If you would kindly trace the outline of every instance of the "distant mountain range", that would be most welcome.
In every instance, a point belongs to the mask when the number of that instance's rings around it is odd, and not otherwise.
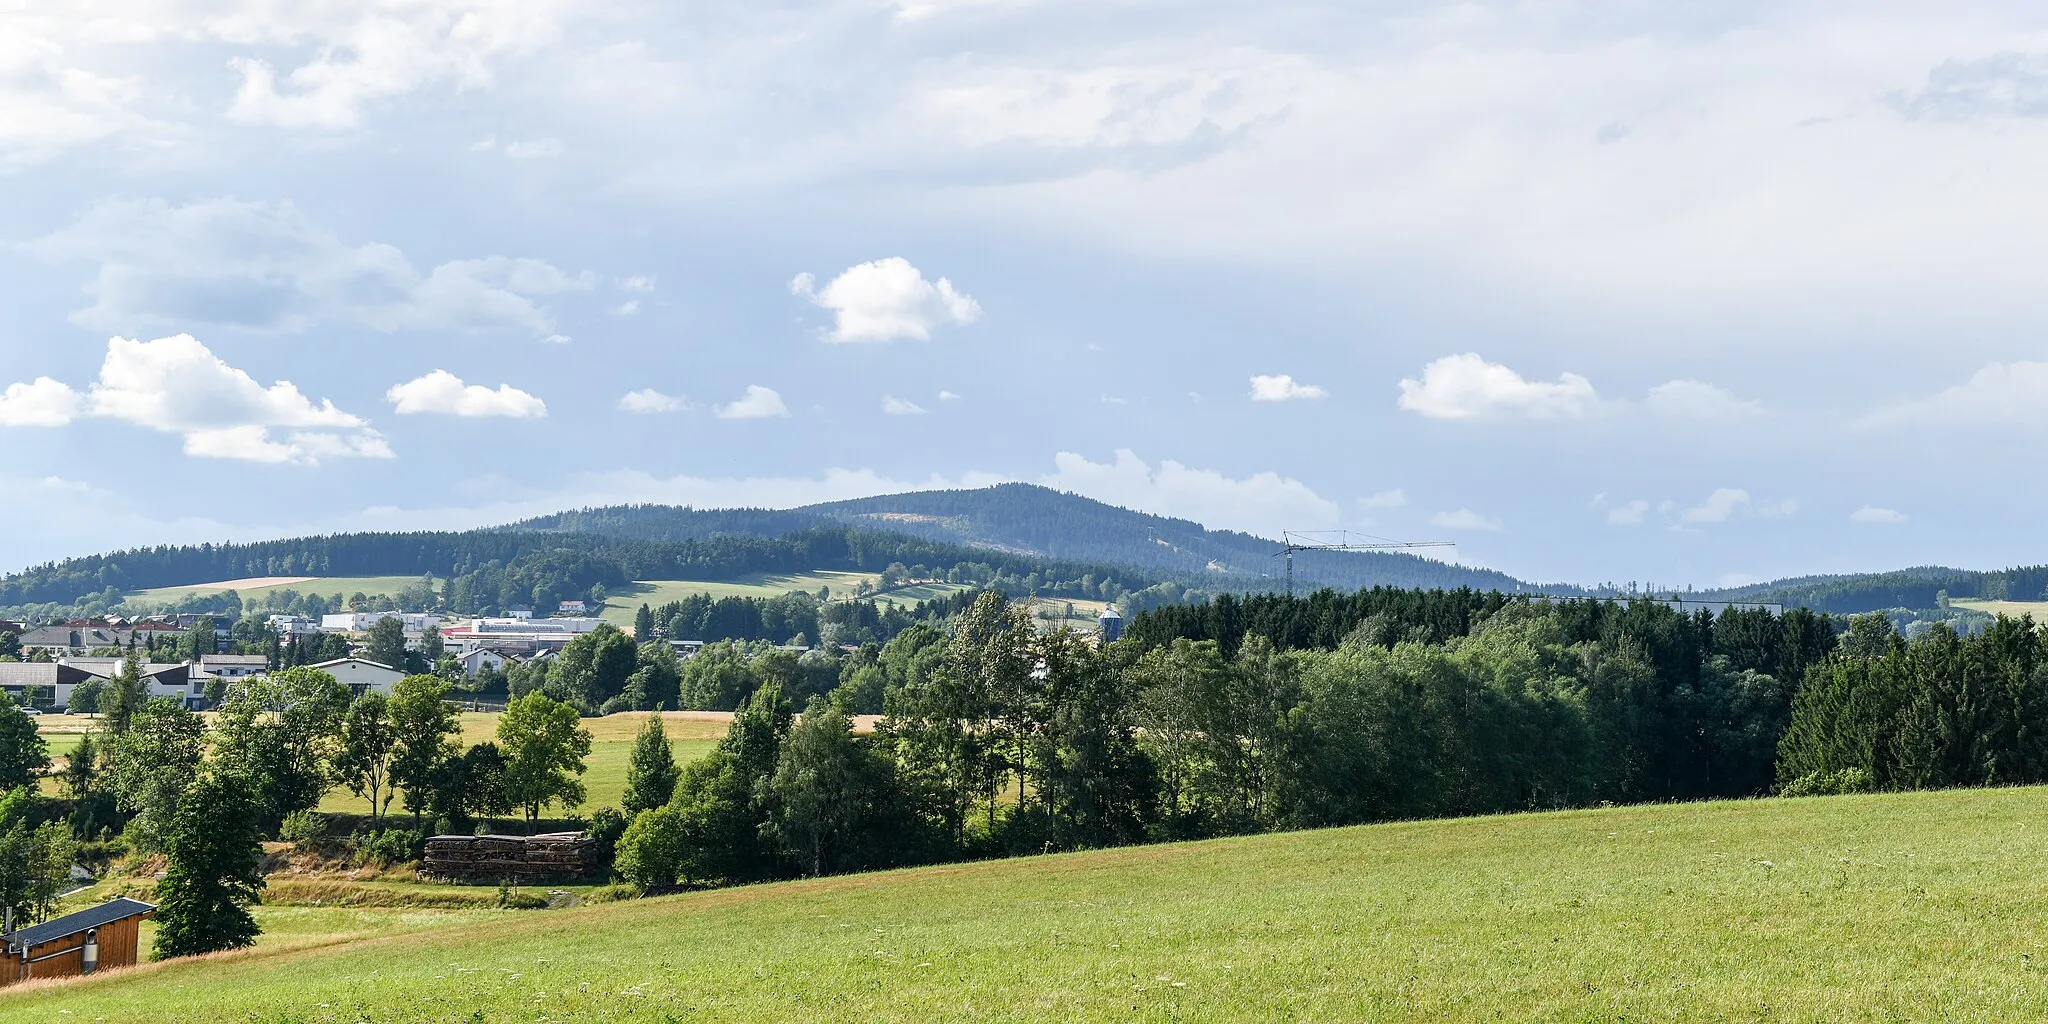
[[[792,510],[700,510],[670,506],[619,506],[566,512],[517,523],[508,529],[584,533],[646,541],[697,540],[723,534],[774,536],[825,525],[855,526],[869,530],[905,533],[930,540],[1066,561],[1115,564],[1142,568],[1190,585],[1206,582],[1216,589],[1281,589],[1286,583],[1280,542],[1235,531],[1210,530],[1195,522],[1138,512],[1033,484],[1011,483],[970,490],[920,491],[812,505]],[[1297,589],[1392,587],[1532,591],[1538,587],[1496,571],[1462,566],[1405,553],[1307,551],[1296,554]]]

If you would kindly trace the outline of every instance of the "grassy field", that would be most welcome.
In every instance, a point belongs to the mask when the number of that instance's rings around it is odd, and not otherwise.
[[[496,1020],[1229,1021],[1262,1020],[1477,1021],[2036,1021],[2048,1016],[2048,833],[2042,788],[1656,806],[1399,824],[900,871],[527,914],[310,950],[240,954],[0,991],[0,1021],[414,1021]]]
[[[396,595],[401,589],[417,580],[420,576],[312,577],[273,577],[141,590],[127,595],[127,600],[162,603],[185,597],[234,590],[245,603],[259,599],[273,590],[290,589],[302,594],[340,595],[342,599],[359,592],[368,595]]]
[[[583,778],[589,797],[579,811],[586,815],[600,807],[618,805],[625,791],[627,767],[634,740],[647,715],[639,712],[583,720],[582,726],[592,732],[593,742]],[[665,712],[664,726],[679,763],[686,763],[708,752],[729,727],[730,714],[710,712]],[[498,715],[493,713],[466,713],[460,716],[462,743],[471,744],[495,738]],[[368,801],[341,788],[329,794],[319,807],[321,811],[366,814],[370,809]],[[564,813],[558,807],[549,814]]]
[[[2030,615],[2038,622],[2048,622],[2048,601],[2008,601],[1996,600],[1952,599],[1950,603],[1955,607],[1977,611],[1992,615],[2004,615],[2016,617]]]
[[[774,598],[798,590],[814,593],[826,586],[835,597],[850,596],[860,582],[876,583],[880,574],[830,571],[817,571],[789,575],[755,574],[728,581],[642,581],[609,596],[601,617],[617,625],[630,626],[639,607],[642,603],[655,607],[696,594],[705,594],[715,598],[732,597]]]

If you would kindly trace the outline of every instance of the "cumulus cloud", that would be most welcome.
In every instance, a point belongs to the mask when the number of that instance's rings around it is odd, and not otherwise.
[[[1897,424],[1979,426],[2010,425],[2034,426],[2048,424],[2048,362],[2018,361],[2010,363],[1991,363],[1978,370],[1968,380],[1924,398],[1883,408],[1863,418],[1860,424],[1867,427]]]
[[[956,290],[946,277],[931,283],[917,268],[901,257],[892,257],[852,266],[820,289],[810,273],[799,274],[790,283],[790,291],[835,314],[835,326],[823,336],[832,342],[883,342],[901,339],[928,340],[934,330],[946,326],[965,326],[979,320],[982,310],[974,298]]]
[[[672,396],[651,388],[628,392],[618,400],[618,408],[629,413],[646,414],[670,413],[685,411],[690,407],[687,399],[681,396]]]
[[[1268,470],[1237,479],[1214,470],[1193,468],[1168,459],[1153,467],[1129,449],[1118,449],[1111,463],[1095,463],[1079,453],[1061,452],[1055,456],[1055,472],[1040,479],[1045,485],[1081,494],[1109,503],[1156,514],[1188,518],[1212,528],[1240,530],[1274,538],[1287,530],[1335,527],[1340,511],[1336,502],[1323,498],[1301,481]]]
[[[48,377],[40,377],[32,382],[10,384],[0,396],[0,427],[57,427],[67,425],[80,412],[80,397],[69,386]]]
[[[1474,352],[1440,358],[1426,365],[1420,379],[1402,379],[1398,407],[1432,419],[1460,420],[1490,418],[1573,418],[1587,416],[1597,410],[1601,401],[1590,381],[1574,373],[1562,373],[1556,382],[1531,381],[1504,365],[1488,362]]]
[[[157,431],[182,435],[184,451],[192,456],[267,462],[313,463],[328,457],[390,458],[393,454],[384,440],[361,418],[338,409],[328,399],[315,403],[290,382],[279,381],[266,388],[243,371],[227,364],[189,334],[146,341],[111,338],[99,375],[84,396],[49,378],[10,386],[0,400],[0,424],[59,426],[78,414],[115,420]]]
[[[938,400],[942,402],[951,402],[960,400],[961,396],[948,390],[943,390],[938,393]]]
[[[722,419],[755,419],[785,417],[790,415],[781,397],[775,390],[759,385],[749,385],[742,396],[734,401],[717,407],[716,416]]]
[[[290,203],[247,202],[225,197],[175,206],[160,200],[109,200],[92,207],[72,225],[28,244],[28,250],[52,262],[97,264],[97,274],[87,290],[94,302],[71,317],[84,326],[113,330],[192,324],[220,325],[261,332],[299,332],[319,323],[353,324],[384,332],[404,330],[517,331],[545,338],[556,334],[553,318],[536,299],[595,287],[594,274],[571,275],[541,260],[495,256],[447,261],[421,274],[398,248],[376,243],[352,245],[312,221]]]
[[[1431,525],[1438,528],[1458,531],[1497,532],[1503,528],[1498,520],[1484,516],[1469,509],[1464,507],[1451,511],[1442,511],[1432,515],[1429,521]]]
[[[1687,524],[1706,524],[1727,522],[1739,509],[1749,506],[1751,498],[1746,489],[1720,488],[1713,491],[1701,504],[1684,509],[1679,516],[1680,521]]]
[[[921,415],[927,413],[924,408],[912,402],[891,396],[885,395],[882,401],[881,408],[884,413],[890,415]]]
[[[1359,499],[1359,504],[1365,508],[1374,509],[1392,508],[1405,506],[1409,501],[1403,489],[1396,488],[1391,490],[1378,492],[1372,495]]]
[[[500,385],[496,390],[480,385],[466,385],[462,379],[447,371],[437,369],[416,379],[393,386],[385,394],[400,415],[425,414],[441,414],[472,418],[494,417],[517,418],[539,418],[547,415],[545,403],[537,397],[508,385]]]
[[[1299,383],[1288,374],[1275,375],[1251,375],[1249,397],[1256,402],[1282,402],[1301,399],[1318,399],[1326,396],[1326,390],[1319,386]]]
[[[1910,517],[1894,509],[1865,505],[1849,515],[1850,522],[1861,524],[1886,525],[1905,523]]]
[[[1671,419],[1710,421],[1730,421],[1754,417],[1764,413],[1760,402],[1742,399],[1727,390],[1712,384],[1695,380],[1679,379],[1651,388],[1643,405],[1652,414]]]
[[[1636,526],[1644,523],[1650,506],[1648,501],[1637,499],[1610,508],[1607,512],[1605,520],[1609,525],[1624,526]]]

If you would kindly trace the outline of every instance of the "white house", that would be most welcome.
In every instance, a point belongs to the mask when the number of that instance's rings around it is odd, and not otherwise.
[[[224,680],[230,684],[268,674],[268,658],[263,655],[212,654],[202,655],[191,677],[202,693],[205,684],[215,677]]]
[[[389,666],[357,658],[344,658],[321,663],[310,667],[327,673],[359,695],[365,692],[375,692],[388,695],[396,683],[405,677],[405,673]]]
[[[588,609],[585,601],[578,599],[560,601],[557,612],[558,616],[567,617],[579,617],[585,614]]]
[[[440,625],[441,619],[437,614],[420,612],[388,612],[363,612],[330,614],[322,616],[321,631],[328,632],[361,633],[369,630],[382,620],[388,618],[398,619],[406,633],[424,633],[427,629]]]
[[[498,652],[478,646],[463,653],[458,658],[466,678],[473,678],[486,668],[501,669],[508,659]]]

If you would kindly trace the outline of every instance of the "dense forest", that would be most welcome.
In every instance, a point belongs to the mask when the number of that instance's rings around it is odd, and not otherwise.
[[[1138,616],[1125,640],[1103,647],[1036,630],[997,596],[982,597],[942,629],[920,626],[841,660],[837,687],[778,652],[727,645],[678,689],[685,705],[735,707],[741,715],[714,755],[685,767],[670,799],[641,813],[620,843],[620,872],[649,890],[883,867],[905,863],[1385,820],[1629,802],[2048,781],[2048,635],[2030,621],[2003,619],[1976,637],[1937,628],[1909,642],[1881,615],[1861,616],[1839,637],[1831,619],[1806,610],[1681,613],[1658,601],[1532,600],[1491,594],[1384,590],[1163,609]],[[874,737],[851,736],[847,714],[885,712]]]
[[[1711,599],[1785,604],[1836,614],[1852,614],[1890,609],[1934,609],[1942,607],[1944,598],[2022,601],[2048,600],[2048,566],[2031,566],[1984,572],[1935,567],[1923,567],[1884,573],[1806,577],[1706,592],[1698,596]]]
[[[691,541],[641,541],[593,535],[493,530],[433,533],[367,533],[250,543],[147,548],[67,560],[0,578],[0,607],[79,602],[131,590],[265,576],[431,575],[452,581],[449,610],[470,612],[586,595],[594,585],[614,590],[636,580],[720,580],[756,573],[793,573],[817,570],[880,572],[893,565],[915,566],[936,577],[971,583],[1003,582],[1014,591],[1113,601],[1154,586],[1156,581],[1137,570],[1057,560],[931,541],[902,534],[833,526],[774,537],[719,535]]]

